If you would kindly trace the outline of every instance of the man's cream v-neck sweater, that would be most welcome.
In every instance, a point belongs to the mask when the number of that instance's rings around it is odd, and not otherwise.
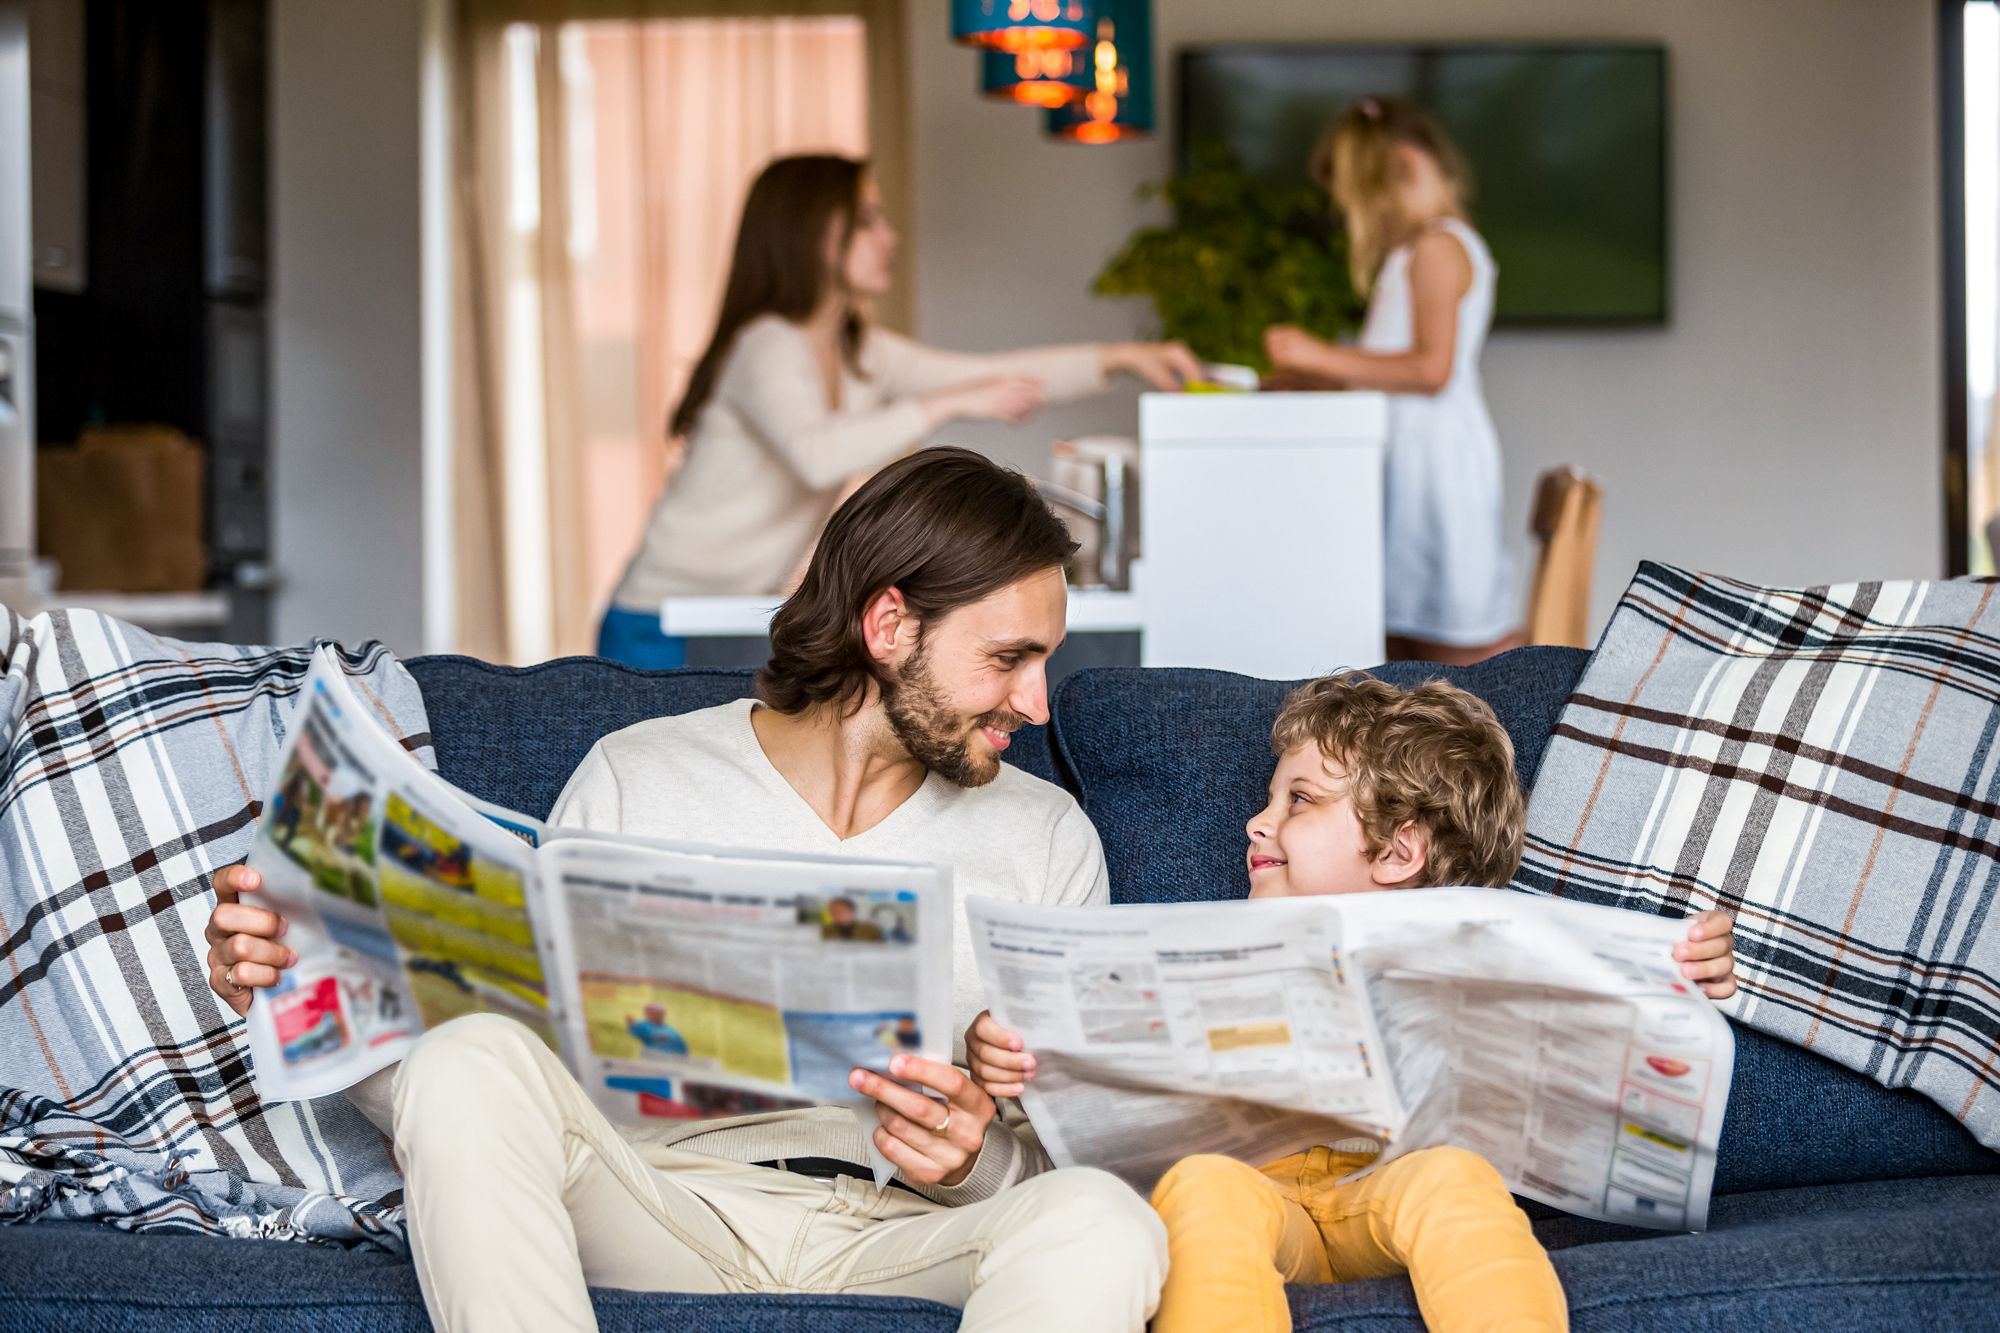
[[[600,739],[574,771],[547,822],[558,826],[773,850],[941,863],[952,867],[954,888],[953,983],[954,1059],[963,1060],[962,1032],[985,1006],[962,903],[973,895],[1044,904],[1099,905],[1108,902],[1108,879],[1097,833],[1073,798],[1059,788],[1003,763],[996,780],[980,788],[961,788],[932,772],[914,795],[873,828],[843,842],[769,762],[751,724],[752,700],[741,700],[704,710],[642,722]],[[665,1122],[627,1135],[643,1154],[651,1146],[687,1149],[742,1162],[818,1157],[867,1162],[854,1114],[847,1108],[825,1107],[720,1120]],[[1051,1165],[1024,1119],[994,1120],[972,1173],[956,1188],[922,1187],[920,1192],[946,1204],[976,1201]],[[385,1124],[386,1072],[351,1091],[358,1105]]]

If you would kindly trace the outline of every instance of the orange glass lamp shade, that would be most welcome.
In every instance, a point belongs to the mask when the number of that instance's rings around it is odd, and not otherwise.
[[[1092,0],[952,0],[952,36],[955,41],[992,50],[1012,52],[1082,47],[1094,31]]]
[[[1060,107],[1082,97],[1094,87],[1088,48],[1047,48],[1017,52],[986,51],[981,54],[983,95],[993,99],[1046,108]]]
[[[1091,44],[1082,53],[1089,84],[1082,97],[1047,112],[1047,131],[1052,136],[1080,143],[1099,144],[1150,136],[1154,128],[1153,62],[1150,0],[1096,0],[1097,19]]]

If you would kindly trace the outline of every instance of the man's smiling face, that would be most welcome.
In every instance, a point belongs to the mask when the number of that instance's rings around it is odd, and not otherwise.
[[[979,787],[995,779],[1013,731],[1023,724],[1045,724],[1048,717],[1046,662],[1064,636],[1067,588],[1061,568],[1050,568],[1019,580],[924,625],[915,647],[900,664],[889,667],[882,703],[891,728],[912,757],[960,786]]]

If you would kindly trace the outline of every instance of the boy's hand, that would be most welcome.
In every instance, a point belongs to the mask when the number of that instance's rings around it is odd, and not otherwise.
[[[1686,940],[1674,946],[1673,955],[1680,962],[1683,977],[1698,983],[1705,995],[1714,1000],[1728,999],[1737,991],[1734,973],[1733,918],[1729,913],[1710,909],[1690,918]]]
[[[1019,1097],[1035,1072],[1035,1056],[1024,1051],[1022,1038],[1002,1027],[989,1011],[982,1011],[965,1033],[967,1063],[973,1078],[992,1097]]]

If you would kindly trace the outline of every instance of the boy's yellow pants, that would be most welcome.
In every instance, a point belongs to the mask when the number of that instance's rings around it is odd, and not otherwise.
[[[1472,1152],[1447,1147],[1422,1150],[1394,1160],[1357,1181],[1335,1183],[1368,1159],[1318,1147],[1257,1169],[1227,1157],[1204,1155],[1183,1159],[1160,1180],[1151,1199],[1168,1232],[1169,1269],[1153,1333],[1213,1333],[1217,1330],[1290,1330],[1285,1283],[1330,1283],[1408,1272],[1424,1319],[1436,1333],[1470,1330],[1566,1330],[1567,1304],[1549,1259],[1493,1166]]]

